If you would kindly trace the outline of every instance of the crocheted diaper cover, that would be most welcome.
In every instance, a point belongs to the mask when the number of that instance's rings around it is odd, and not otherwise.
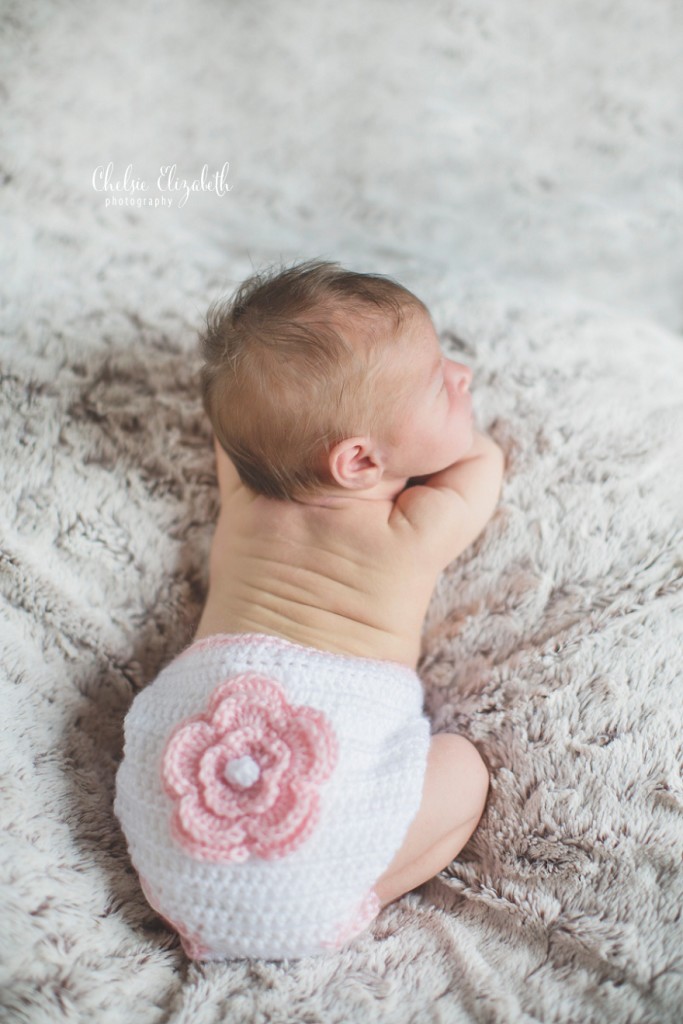
[[[115,808],[147,900],[180,935],[187,955],[199,959],[257,958],[278,959],[318,954],[339,947],[367,927],[380,909],[373,886],[394,858],[420,805],[430,737],[429,723],[422,710],[423,691],[417,673],[400,663],[330,653],[264,634],[223,634],[192,643],[135,699],[126,717],[124,758],[117,774]]]

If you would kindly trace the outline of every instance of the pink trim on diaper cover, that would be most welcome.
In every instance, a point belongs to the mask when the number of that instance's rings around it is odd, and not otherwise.
[[[365,896],[350,919],[339,927],[331,940],[324,941],[320,944],[325,948],[336,950],[340,949],[355,937],[367,929],[367,928],[376,917],[381,909],[381,902],[373,887]]]
[[[309,706],[291,706],[280,683],[253,672],[244,672],[222,681],[211,694],[206,711],[182,721],[171,733],[162,756],[161,777],[166,794],[174,801],[171,831],[174,840],[195,860],[241,863],[253,855],[266,859],[281,858],[298,848],[313,833],[320,816],[319,786],[331,776],[338,759],[338,741],[329,720],[322,712]]]
[[[173,920],[161,913],[157,906],[157,901],[152,886],[144,876],[138,872],[139,881],[144,895],[148,903],[169,929],[177,933],[180,939],[183,950],[189,959],[206,960],[217,959],[221,956],[203,945],[197,933],[193,932],[180,922]]]
[[[202,638],[191,643],[181,651],[174,660],[186,657],[188,654],[203,651],[234,645],[246,641],[257,641],[262,642],[266,645],[282,649],[301,646],[285,639],[271,634],[245,633],[221,633]]]
[[[385,666],[404,671],[414,678],[417,674],[415,670],[405,663],[389,659],[383,659],[360,655],[345,654],[340,652],[329,651],[272,634],[258,633],[218,633],[192,642],[175,656],[174,661],[184,658],[192,653],[239,644],[246,642],[262,644],[285,650],[297,650],[309,653],[321,654],[328,658]]]

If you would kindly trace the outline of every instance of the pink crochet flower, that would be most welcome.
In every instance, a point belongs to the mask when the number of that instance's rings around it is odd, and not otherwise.
[[[161,771],[165,792],[175,801],[171,827],[173,838],[196,859],[215,862],[243,862],[253,855],[268,859],[284,856],[299,847],[315,829],[319,816],[319,786],[331,776],[338,757],[337,738],[324,713],[308,706],[290,706],[280,683],[248,671],[222,682],[211,694],[206,712],[185,720],[172,732],[163,754]]]

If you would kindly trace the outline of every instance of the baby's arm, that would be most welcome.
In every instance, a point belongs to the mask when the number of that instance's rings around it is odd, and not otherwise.
[[[214,447],[220,499],[220,509],[211,545],[209,560],[209,586],[224,574],[226,563],[226,540],[231,530],[229,506],[229,499],[239,491],[243,486],[236,469],[230,458],[214,436]]]
[[[426,478],[425,486],[443,491],[450,500],[461,531],[461,539],[466,546],[476,538],[491,517],[499,499],[504,469],[504,455],[502,450],[491,437],[475,430],[473,445],[465,457],[449,467]]]
[[[488,436],[475,430],[473,444],[468,454],[456,463],[427,477],[421,478],[421,483],[402,492],[394,503],[399,512],[445,567],[474,541],[491,517],[496,506],[500,493],[504,467],[504,456],[501,448]]]
[[[216,459],[216,468],[219,487],[221,508],[225,502],[239,487],[243,486],[236,469],[230,458],[220,444],[214,435],[214,447]]]

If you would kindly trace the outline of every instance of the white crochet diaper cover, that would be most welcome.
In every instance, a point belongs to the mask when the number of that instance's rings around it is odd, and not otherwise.
[[[147,900],[180,935],[186,953],[194,959],[293,958],[337,949],[369,925],[380,909],[373,886],[394,858],[420,805],[430,737],[419,676],[410,668],[395,662],[330,653],[265,634],[222,634],[197,641],[182,652],[136,697],[126,717],[124,757],[117,773],[115,810]]]

